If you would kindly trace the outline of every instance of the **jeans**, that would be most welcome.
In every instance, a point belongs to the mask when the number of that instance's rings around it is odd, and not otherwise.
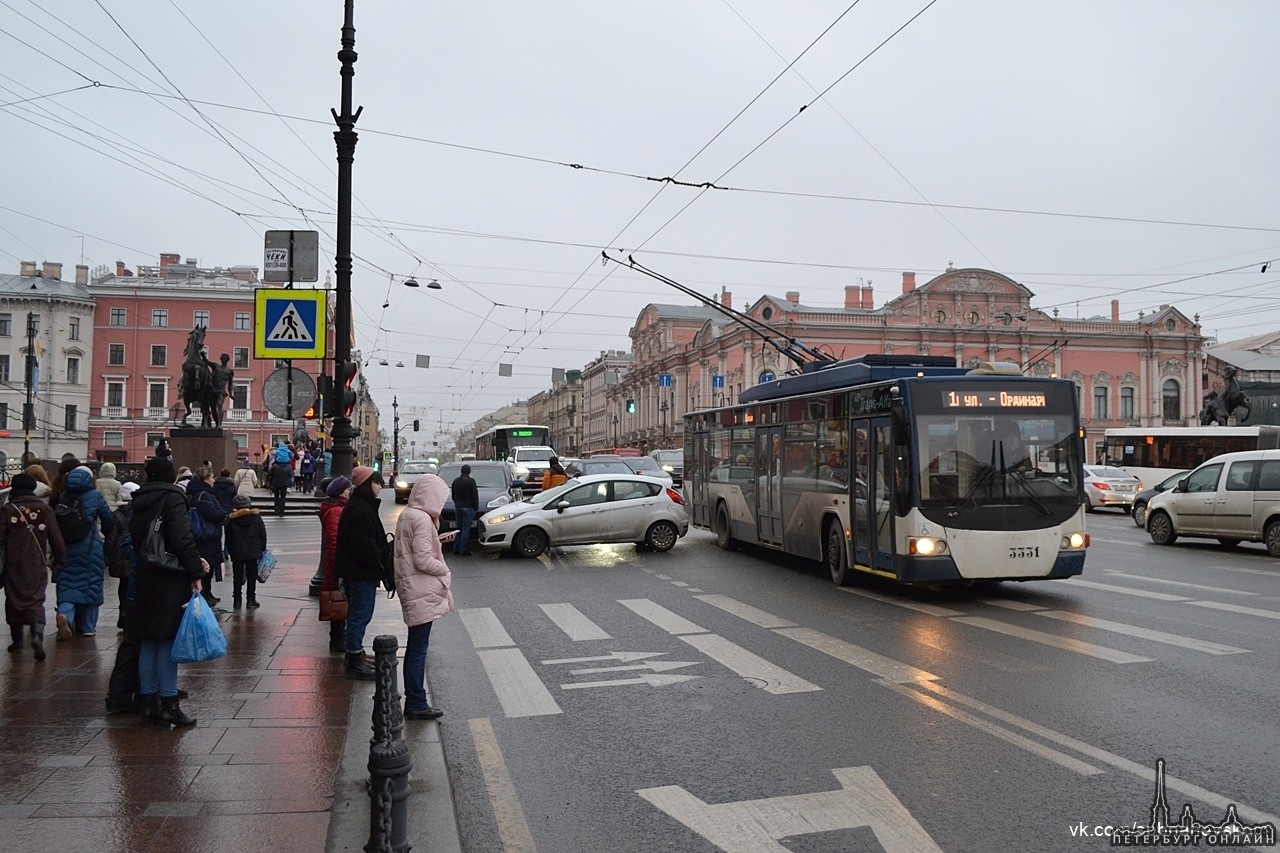
[[[458,534],[454,541],[453,554],[462,554],[468,550],[473,525],[477,512],[474,508],[457,506],[455,510],[458,529]]]
[[[177,678],[178,664],[171,659],[173,640],[143,640],[139,653],[140,693],[147,695],[156,694],[162,697],[170,698],[178,695]]]
[[[358,581],[344,580],[348,604],[348,617],[346,621],[346,653],[357,654],[363,652],[363,640],[366,629],[373,616],[378,590],[378,583],[374,581]]]
[[[403,664],[405,707],[406,711],[423,711],[429,708],[425,687],[426,659],[432,622],[427,622],[420,625],[409,627],[407,644]]]
[[[57,613],[63,615],[74,629],[83,634],[95,634],[99,615],[100,605],[78,604],[59,602],[56,609]]]

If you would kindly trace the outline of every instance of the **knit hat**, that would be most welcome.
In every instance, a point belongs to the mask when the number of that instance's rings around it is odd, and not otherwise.
[[[11,492],[29,492],[34,493],[37,483],[34,477],[25,473],[17,473],[12,477],[11,484]]]
[[[373,468],[368,466],[357,466],[353,472],[351,480],[353,488],[358,488],[370,478],[375,472]]]
[[[335,498],[341,495],[352,483],[346,476],[338,475],[330,481],[325,490],[328,497]]]
[[[232,502],[233,508],[249,508],[252,504],[251,498],[248,495],[238,494],[233,497]]]
[[[131,481],[122,484],[119,491],[118,502],[121,504],[130,502],[133,494],[140,488],[139,484]]]

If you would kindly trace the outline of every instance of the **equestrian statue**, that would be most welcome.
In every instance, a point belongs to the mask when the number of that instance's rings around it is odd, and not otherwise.
[[[180,427],[190,428],[189,419],[193,405],[198,405],[201,412],[201,429],[221,428],[225,399],[230,396],[234,373],[228,366],[229,356],[225,353],[220,356],[220,364],[210,361],[205,346],[207,327],[197,326],[189,333],[182,373],[179,385],[185,408]]]
[[[1200,425],[1212,425],[1227,426],[1230,415],[1236,414],[1237,423],[1246,423],[1251,411],[1251,400],[1240,388],[1235,367],[1229,366],[1225,371],[1227,386],[1225,391],[1221,394],[1213,390],[1205,397],[1200,415]],[[1236,413],[1238,409],[1243,409],[1243,414]]]

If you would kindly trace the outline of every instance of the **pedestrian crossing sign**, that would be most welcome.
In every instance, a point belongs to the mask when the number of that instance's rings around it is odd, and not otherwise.
[[[261,288],[255,291],[255,357],[278,359],[322,359],[326,356],[325,323],[327,302],[325,290]]]

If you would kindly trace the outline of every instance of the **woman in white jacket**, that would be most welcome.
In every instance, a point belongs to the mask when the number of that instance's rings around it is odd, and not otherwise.
[[[443,715],[442,710],[429,706],[425,688],[426,659],[430,633],[433,621],[455,609],[451,589],[451,572],[444,560],[438,528],[440,512],[451,487],[434,474],[422,474],[414,484],[406,508],[399,517],[395,533],[395,568],[396,590],[409,631],[403,668],[406,719],[434,720]]]

